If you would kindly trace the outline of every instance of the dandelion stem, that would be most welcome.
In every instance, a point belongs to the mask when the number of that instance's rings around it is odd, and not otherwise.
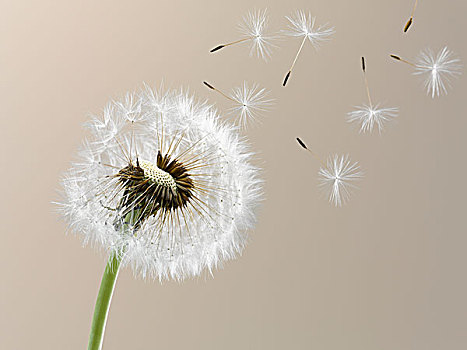
[[[394,59],[405,63],[412,66],[413,67],[417,68],[418,66],[415,64],[398,56],[394,55],[391,54],[390,57]]]
[[[306,150],[312,154],[310,155],[313,155],[321,164],[324,168],[328,168],[327,167],[325,163],[321,157],[317,154],[311,150],[309,149]]]
[[[418,3],[418,0],[416,0],[413,8],[411,14],[412,19],[413,17]]]
[[[320,156],[307,147],[303,141],[299,138],[297,137],[296,139],[297,141],[300,145],[303,148],[307,151],[321,163],[324,168],[326,168],[326,164],[325,163]]]
[[[225,47],[229,46],[246,41],[253,39],[250,37],[246,38],[245,38],[238,40],[225,44],[220,45],[210,50],[211,54],[212,53],[221,49]]]
[[[372,106],[372,102],[369,89],[367,78],[365,72],[364,74],[364,78],[366,90],[369,102],[370,107]]]
[[[283,82],[283,86],[285,86],[290,75],[295,65],[299,55],[306,41],[307,37],[308,36],[304,36],[304,37],[301,44],[299,49],[288,72]]]
[[[290,71],[292,71],[295,65],[299,55],[306,41],[307,38],[306,35],[303,39],[299,49],[289,70]]]
[[[247,37],[249,38],[245,38],[231,42],[223,45],[224,47],[232,45],[243,42],[249,40],[251,40],[251,37]]]
[[[235,103],[237,103],[239,102],[235,100],[220,90],[211,85],[211,84],[204,81],[203,83],[209,88],[214,91],[218,92],[220,94],[224,97]]]
[[[95,306],[88,346],[88,350],[100,350],[102,346],[107,318],[112,297],[121,261],[120,255],[116,254],[112,254],[106,266],[102,279]]]

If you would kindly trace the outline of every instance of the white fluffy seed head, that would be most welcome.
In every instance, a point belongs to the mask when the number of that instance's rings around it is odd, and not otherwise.
[[[335,33],[335,29],[327,24],[316,26],[316,18],[312,16],[310,12],[306,13],[306,12],[302,10],[298,10],[290,16],[286,16],[286,18],[289,22],[288,26],[289,30],[285,31],[286,35],[298,37],[306,37],[310,42],[316,50],[322,43],[330,40],[331,36]]]
[[[326,166],[321,167],[319,170],[319,176],[320,186],[330,202],[337,207],[346,203],[350,198],[352,190],[356,187],[354,183],[363,177],[363,172],[360,171],[360,167],[357,162],[352,162],[348,155],[340,156],[336,154],[331,156],[327,159]]]
[[[349,123],[356,123],[360,124],[359,132],[363,133],[367,132],[371,132],[376,125],[380,134],[383,131],[386,123],[392,120],[397,117],[398,113],[398,108],[381,108],[378,104],[374,106],[368,105],[359,106],[355,107],[355,110],[348,113],[346,118]]]
[[[275,100],[269,98],[269,91],[264,88],[260,88],[257,84],[250,85],[244,81],[243,86],[234,88],[229,96],[238,103],[230,108],[230,114],[236,116],[238,124],[245,128],[248,124],[252,123],[259,122],[262,114],[270,110]]]
[[[62,178],[63,196],[59,203],[60,209],[71,230],[80,235],[84,242],[99,246],[109,254],[117,253],[122,254],[122,264],[131,266],[136,274],[157,279],[182,279],[198,275],[204,270],[212,271],[226,260],[236,257],[243,249],[247,241],[247,232],[255,222],[255,210],[261,198],[261,182],[258,177],[258,169],[251,165],[252,154],[237,133],[235,127],[220,122],[217,112],[210,105],[197,103],[193,97],[182,91],[170,91],[163,93],[147,87],[140,92],[127,95],[123,102],[113,101],[108,104],[102,116],[94,117],[87,124],[92,134],[79,150],[77,159]],[[184,206],[169,208],[156,201],[155,197],[172,198],[185,186],[192,189]],[[147,209],[151,214],[136,222],[130,222],[123,231],[121,223],[129,214]],[[142,179],[132,175],[125,178],[134,182],[130,185],[118,175],[124,168],[145,173]],[[146,186],[130,202],[127,190],[134,188],[137,181]],[[158,168],[158,152],[171,158],[164,164],[166,172]],[[176,191],[166,192],[164,188],[174,188],[173,177],[178,177]],[[179,165],[173,171],[173,159],[186,168],[183,173]]]
[[[273,42],[277,39],[275,35],[266,33],[268,26],[268,20],[267,9],[262,10],[256,10],[248,12],[242,19],[239,25],[239,30],[245,38],[248,38],[250,43],[250,57],[254,54],[258,57],[260,57],[266,61],[271,57],[272,51],[275,46]]]
[[[447,94],[447,88],[450,87],[450,83],[451,79],[460,75],[462,71],[462,67],[461,60],[454,55],[447,47],[445,47],[436,54],[430,49],[426,49],[421,51],[416,61],[416,69],[414,74],[424,76],[424,84],[427,94],[431,94],[431,98],[438,97],[442,94]]]

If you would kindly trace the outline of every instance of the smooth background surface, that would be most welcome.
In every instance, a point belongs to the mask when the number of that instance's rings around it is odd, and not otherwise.
[[[406,36],[401,31],[411,11],[412,1],[187,1],[2,1],[0,5],[0,150],[1,154],[0,349],[82,349],[86,347],[92,312],[106,258],[90,247],[82,248],[78,237],[64,234],[65,226],[52,211],[60,174],[67,168],[85,131],[80,127],[90,113],[98,113],[107,101],[139,87],[143,81],[158,86],[163,79],[167,87],[184,86],[225,110],[230,104],[201,84],[204,79],[227,91],[247,80],[269,88],[277,103],[273,112],[263,119],[263,124],[245,131],[259,155],[266,182],[266,199],[259,214],[259,223],[242,258],[229,263],[212,278],[207,276],[181,284],[136,280],[129,269],[123,270],[117,284],[103,349],[298,349],[459,350],[467,347],[466,208],[466,75],[457,80],[448,96],[431,100],[409,67],[389,60],[389,52],[411,58],[428,45],[436,50],[446,45],[467,62],[465,1],[420,1],[413,26]],[[268,64],[249,56],[247,47],[236,46],[209,55],[210,48],[238,37],[236,27],[242,15],[254,7],[269,7],[272,30],[285,29],[284,15],[301,8],[313,11],[319,23],[330,22],[338,33],[317,54],[307,43],[286,89],[280,85],[301,40],[285,39]],[[300,136],[320,154],[347,153],[360,162],[367,175],[347,207],[335,209],[320,196],[317,186],[318,163],[295,144],[295,136]],[[372,98],[400,108],[400,118],[383,134],[361,135],[343,120],[347,112],[366,99],[360,68],[361,55],[366,55]]]

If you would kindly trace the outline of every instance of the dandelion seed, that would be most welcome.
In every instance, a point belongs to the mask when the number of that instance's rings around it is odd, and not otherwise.
[[[300,146],[306,150],[314,157],[318,160],[319,160],[322,165],[325,166],[325,164],[321,158],[319,156],[306,146],[306,145],[301,139],[297,137],[296,139]]]
[[[250,121],[256,122],[263,112],[267,112],[270,108],[274,100],[268,98],[269,92],[264,88],[259,88],[258,84],[254,84],[250,87],[245,81],[243,86],[234,88],[231,94],[232,98],[237,101],[237,105],[231,108],[231,113],[239,115],[239,123],[245,128]]]
[[[315,27],[315,17],[312,17],[310,11],[307,15],[303,10],[299,10],[290,16],[285,18],[289,21],[289,30],[284,33],[287,35],[297,37],[303,37],[301,44],[293,61],[291,66],[286,75],[283,82],[283,86],[286,86],[293,69],[307,39],[315,49],[318,49],[321,44],[329,40],[331,35],[335,33],[334,28],[330,27],[326,24]]]
[[[228,95],[206,82],[203,82],[207,87],[217,92],[232,102],[233,102],[233,106],[230,109],[230,114],[238,116],[237,121],[238,124],[245,128],[251,122],[260,122],[260,117],[272,107],[274,100],[268,98],[269,92],[265,88],[261,88],[256,84],[249,86],[247,82],[243,82],[243,86],[233,88],[231,93]]]
[[[356,188],[354,182],[361,179],[364,173],[360,171],[360,167],[357,162],[352,163],[348,155],[343,156],[335,155],[329,157],[326,163],[316,154],[308,148],[300,138],[296,138],[297,142],[314,157],[320,161],[321,165],[318,173],[319,177],[319,186],[324,192],[330,203],[337,207],[345,204],[350,198],[353,189]]]
[[[341,206],[347,202],[351,195],[352,189],[356,188],[354,182],[361,179],[363,175],[357,162],[352,163],[348,155],[341,156],[337,155],[330,156],[327,161],[326,167],[320,168],[319,172],[320,182],[320,186],[324,191],[328,198],[329,202],[336,206]]]
[[[84,241],[99,245],[112,256],[118,256],[122,264],[131,266],[136,274],[161,280],[170,278],[179,280],[198,275],[204,270],[211,271],[227,259],[233,258],[244,249],[247,237],[246,232],[254,223],[254,209],[258,203],[261,191],[256,168],[250,164],[251,153],[246,144],[237,137],[233,126],[219,123],[217,114],[211,106],[197,103],[193,97],[183,92],[172,91],[164,94],[148,88],[136,94],[129,94],[123,102],[111,102],[105,111],[103,120],[97,117],[88,125],[93,137],[84,143],[79,153],[79,159],[63,177],[63,197],[60,203],[60,209],[72,230],[82,235]]]
[[[255,55],[267,61],[271,56],[272,50],[275,46],[273,43],[276,38],[274,35],[266,34],[268,23],[267,9],[263,9],[265,10],[249,11],[242,19],[238,27],[243,37],[243,38],[226,44],[218,45],[209,52],[215,52],[225,47],[240,43],[247,42],[250,44],[250,56]]]
[[[416,0],[412,9],[411,15],[409,19],[406,23],[403,30],[405,34],[406,33],[413,23],[413,19],[414,15],[418,2],[418,0]]]
[[[453,52],[446,47],[445,47],[436,54],[434,54],[432,50],[428,49],[423,50],[416,59],[415,63],[401,58],[400,56],[390,55],[391,58],[405,63],[413,67],[415,70],[413,74],[424,76],[424,87],[429,95],[433,98],[447,93],[451,83],[451,79],[460,75],[461,75],[462,67],[461,60],[454,56]]]
[[[454,57],[453,53],[445,47],[436,55],[429,49],[421,52],[417,60],[417,66],[415,74],[420,75],[426,75],[425,82],[425,88],[427,89],[427,93],[431,93],[432,99],[435,95],[439,97],[441,93],[447,94],[447,89],[446,87],[450,85],[450,78],[454,77],[461,74],[461,68],[462,68],[460,59]]]
[[[122,113],[124,119],[133,122],[137,121],[141,116],[141,101],[133,96],[133,94],[127,93],[124,101],[114,101],[114,105],[118,111],[114,111],[117,113]]]
[[[347,114],[347,121],[351,123],[356,122],[360,124],[360,132],[371,132],[376,125],[380,133],[381,133],[384,128],[386,122],[387,122],[398,116],[398,108],[380,108],[380,104],[373,104],[370,93],[368,82],[366,75],[366,66],[364,57],[362,57],[362,68],[366,92],[368,99],[368,105],[358,106],[352,111]]]
[[[376,125],[380,133],[383,131],[385,124],[390,121],[398,115],[398,108],[380,108],[379,104],[375,105],[367,105],[357,106],[355,110],[348,113],[347,116],[347,121],[351,123],[354,122],[358,122],[360,126],[359,132],[371,132]]]

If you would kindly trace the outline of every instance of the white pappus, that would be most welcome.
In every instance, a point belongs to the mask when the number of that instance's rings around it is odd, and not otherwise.
[[[123,102],[113,101],[106,106],[102,116],[94,118],[86,124],[91,133],[79,150],[77,159],[62,178],[62,198],[58,205],[70,229],[80,235],[84,242],[99,246],[109,254],[120,254],[123,265],[130,265],[136,274],[161,280],[170,278],[178,280],[198,275],[204,270],[212,271],[226,260],[236,257],[243,249],[247,241],[247,232],[255,223],[255,209],[261,199],[261,181],[258,176],[258,169],[251,164],[253,154],[231,125],[220,122],[218,114],[210,105],[198,102],[185,91],[157,91],[146,86],[141,92],[128,94]]]

